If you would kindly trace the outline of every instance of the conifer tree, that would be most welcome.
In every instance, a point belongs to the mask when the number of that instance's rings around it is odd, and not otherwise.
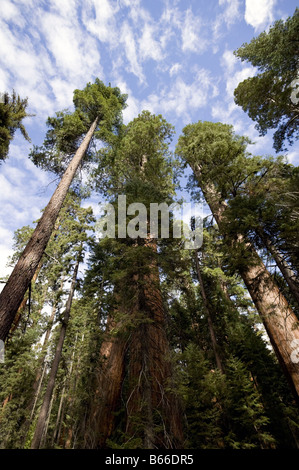
[[[127,238],[113,241],[112,246],[117,253],[118,263],[117,273],[115,273],[114,298],[115,312],[113,316],[111,311],[107,326],[107,333],[114,336],[109,342],[105,341],[102,351],[105,355],[105,364],[98,373],[104,374],[105,382],[99,378],[97,389],[100,396],[97,410],[93,410],[93,422],[97,422],[97,432],[100,437],[100,446],[104,446],[112,431],[107,425],[111,425],[113,411],[120,400],[120,387],[114,388],[117,380],[121,383],[126,369],[128,378],[124,386],[126,390],[126,422],[124,431],[131,445],[152,448],[157,445],[165,448],[180,446],[182,441],[181,420],[178,401],[172,388],[172,369],[170,359],[170,351],[166,334],[164,306],[159,284],[157,240],[149,235],[149,222],[147,218],[145,232],[133,239]],[[171,136],[173,128],[160,116],[154,116],[147,112],[143,112],[124,129],[123,135],[110,165],[111,177],[107,184],[112,187],[116,177],[118,184],[118,191],[125,192],[128,204],[137,201],[143,203],[149,212],[149,204],[153,201],[162,202],[171,200],[173,186],[167,141]],[[115,394],[111,387],[109,394],[106,388],[112,386]],[[133,218],[130,224],[136,224]]]
[[[246,146],[248,141],[245,137],[236,136],[230,126],[219,123],[200,122],[185,127],[177,147],[177,152],[192,168],[195,180],[201,189],[205,199],[209,205],[221,232],[225,235],[225,212],[227,208],[227,200],[232,197],[238,189],[246,180],[247,163]],[[238,269],[255,304],[260,314],[274,349],[288,379],[295,396],[298,400],[299,388],[299,371],[298,364],[292,361],[294,341],[299,339],[298,320],[259,256],[250,242],[244,238],[243,234],[237,231],[227,241],[233,247],[235,258],[239,261]],[[259,170],[253,159],[252,173]]]
[[[298,44],[299,10],[297,7],[293,16],[283,20],[276,21],[267,32],[263,32],[248,43],[243,44],[239,49],[235,51],[235,55],[243,61],[248,61],[258,69],[258,73],[253,77],[248,78],[239,84],[235,90],[235,102],[242,107],[255,122],[260,135],[265,135],[269,129],[276,129],[274,135],[274,147],[277,152],[283,150],[285,141],[292,145],[294,139],[298,139],[298,120],[299,116],[298,97]]]
[[[7,93],[5,93],[1,96],[0,107],[0,162],[5,160],[8,156],[10,142],[11,142],[17,129],[19,129],[26,140],[30,142],[30,139],[26,130],[22,122],[24,118],[29,117],[34,115],[26,113],[26,109],[28,105],[28,98],[22,99],[14,90],[11,96]]]
[[[53,230],[54,225],[67,193],[79,166],[88,148],[93,136],[107,142],[115,137],[115,134],[121,125],[121,112],[125,104],[126,96],[121,94],[118,88],[105,87],[101,81],[97,79],[94,84],[87,84],[84,90],[74,90],[74,100],[75,111],[71,114],[58,114],[57,118],[50,118],[48,123],[52,129],[48,131],[45,143],[41,150],[34,149],[33,158],[35,162],[41,161],[43,165],[51,165],[52,160],[61,162],[67,160],[77,150],[63,174],[62,178],[31,237],[0,295],[0,337],[3,341],[8,333],[16,313],[43,254]],[[61,164],[56,163],[55,172],[61,170]]]

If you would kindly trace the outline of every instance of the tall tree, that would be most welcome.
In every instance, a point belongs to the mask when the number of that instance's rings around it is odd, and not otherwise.
[[[29,114],[25,111],[28,105],[28,98],[23,99],[13,90],[11,97],[8,93],[4,93],[0,101],[0,162],[5,160],[8,155],[10,142],[11,142],[17,129],[19,129],[26,140],[30,142],[30,139],[22,122],[27,117],[33,116],[33,114]]]
[[[44,430],[49,413],[51,403],[57,374],[62,355],[63,347],[69,322],[74,295],[77,285],[77,281],[79,266],[83,259],[86,242],[88,238],[86,231],[90,229],[90,209],[84,209],[80,207],[80,201],[76,198],[69,197],[64,213],[65,217],[56,238],[56,243],[61,243],[64,247],[64,252],[60,260],[64,259],[68,271],[73,270],[72,278],[67,301],[63,312],[61,316],[61,326],[49,375],[46,389],[36,425],[33,439],[31,445],[32,448],[39,448],[41,444]],[[73,263],[75,265],[70,268]]]
[[[298,43],[299,11],[297,7],[293,16],[285,20],[276,21],[268,32],[263,32],[258,36],[235,51],[235,55],[243,61],[248,61],[258,69],[258,74],[245,80],[239,84],[235,90],[235,102],[242,107],[252,120],[257,122],[256,127],[261,135],[265,135],[269,129],[277,129],[274,134],[274,147],[277,152],[282,151],[285,140],[290,144],[298,137],[299,103],[298,92]]]
[[[118,396],[113,393],[113,409],[108,407],[106,387],[113,387],[113,374],[117,371],[118,380],[122,380],[126,369],[126,379],[122,387],[126,392],[126,407],[124,432],[131,446],[150,448],[157,446],[168,448],[180,446],[182,442],[182,424],[179,403],[172,385],[173,376],[165,320],[165,310],[160,287],[158,244],[157,237],[151,237],[149,231],[150,224],[148,216],[144,221],[143,231],[139,233],[135,224],[136,219],[129,216],[126,220],[131,226],[136,228],[136,238],[127,237],[112,242],[112,248],[116,250],[117,270],[114,274],[115,315],[109,322],[115,332],[106,351],[110,353],[106,358],[109,374],[105,365],[102,371],[107,379],[99,393],[102,398],[94,415],[102,447],[107,436],[107,423],[112,423],[114,405],[120,402],[120,386]],[[171,201],[174,186],[172,178],[172,171],[169,158],[168,141],[172,134],[172,127],[160,116],[156,116],[144,111],[124,129],[123,136],[114,155],[107,156],[106,174],[110,171],[110,178],[106,185],[115,199],[119,193],[125,192],[128,205],[137,201],[144,204],[149,215],[149,208],[152,201],[160,202]],[[98,419],[103,413],[111,415],[103,419]],[[123,370],[117,361],[123,358]]]
[[[53,361],[49,375],[47,386],[42,405],[39,413],[34,435],[31,445],[32,450],[40,448],[41,443],[45,427],[46,419],[47,421],[53,395],[54,385],[62,353],[67,327],[69,320],[73,298],[75,290],[80,261],[82,260],[81,250],[78,254],[77,260],[75,265],[69,294],[65,309],[63,313],[62,325],[61,326],[60,333]]]
[[[51,235],[54,225],[67,193],[79,166],[88,148],[93,136],[107,142],[113,138],[121,126],[121,112],[125,104],[126,96],[121,94],[118,88],[107,87],[97,78],[94,84],[87,84],[84,90],[74,90],[74,100],[75,109],[74,113],[61,116],[55,119],[50,119],[50,124],[52,128],[48,133],[45,145],[40,152],[35,149],[34,157],[37,161],[40,155],[54,156],[62,162],[64,156],[69,157],[86,131],[86,135],[64,173],[54,193],[30,239],[0,295],[0,339],[5,340],[17,311],[40,261]]]
[[[192,168],[195,180],[201,189],[205,199],[209,205],[220,230],[225,235],[225,212],[227,208],[227,199],[235,194],[236,189],[246,180],[246,164],[248,156],[246,156],[246,139],[234,134],[231,126],[219,123],[200,122],[185,127],[177,147],[177,152]],[[261,317],[274,349],[297,399],[299,398],[299,365],[292,360],[293,349],[299,338],[298,320],[256,251],[250,242],[244,238],[243,234],[236,231],[234,238],[230,237],[228,241],[233,247],[235,258],[239,255],[239,271]],[[258,172],[258,166],[253,170]]]

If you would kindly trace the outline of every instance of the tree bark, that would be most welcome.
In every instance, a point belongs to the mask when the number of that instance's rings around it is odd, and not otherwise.
[[[24,297],[33,276],[37,269],[39,263],[49,240],[56,220],[72,181],[88,147],[97,125],[97,119],[95,119],[84,139],[74,156],[46,208],[25,249],[19,259],[4,288],[0,295],[0,339],[5,340],[8,334],[18,309]]]
[[[63,315],[63,322],[61,326],[60,334],[56,348],[54,358],[49,376],[48,382],[42,405],[40,411],[34,435],[31,446],[32,449],[39,449],[43,437],[43,433],[48,415],[54,388],[57,373],[62,353],[67,327],[69,320],[72,303],[76,285],[77,277],[80,261],[80,252],[75,266],[69,294],[65,309]]]
[[[292,355],[297,346],[297,342],[299,339],[298,319],[291,308],[254,248],[250,243],[245,241],[242,234],[236,234],[237,239],[234,246],[241,244],[245,247],[248,258],[247,266],[240,269],[240,274],[257,309],[260,315],[274,350],[292,390],[297,403],[299,400],[299,363],[292,361]],[[196,163],[192,168],[206,200],[221,231],[223,223],[223,215],[227,206],[224,200],[222,201],[220,195],[212,183],[203,183],[201,176],[201,167]]]
[[[131,335],[128,348],[129,364],[128,368],[129,382],[128,398],[126,403],[127,413],[127,422],[126,431],[129,436],[142,438],[144,448],[150,449],[155,448],[181,448],[183,444],[182,414],[179,400],[173,388],[173,373],[170,355],[170,350],[166,333],[165,314],[160,287],[159,273],[156,259],[154,255],[147,273],[141,274],[135,283],[136,287],[135,304],[132,309],[131,315],[133,323],[136,322],[136,326]],[[156,240],[149,238],[145,240],[145,245],[156,254]],[[144,316],[144,321],[140,320]]]
[[[216,336],[212,319],[210,311],[210,306],[206,294],[203,281],[201,274],[200,268],[197,251],[195,253],[195,258],[197,275],[199,283],[204,306],[204,310],[208,321],[208,325],[214,354],[216,362],[217,367],[223,374],[224,372],[221,359],[218,350],[218,346]]]
[[[25,444],[30,426],[32,422],[35,413],[36,407],[39,397],[40,392],[42,385],[47,366],[46,358],[47,354],[47,346],[55,316],[57,307],[56,300],[52,307],[51,314],[43,343],[41,352],[41,356],[39,359],[37,370],[34,382],[32,388],[32,398],[29,403],[28,408],[30,410],[30,417],[27,418],[22,430],[24,437],[24,444]]]
[[[95,396],[92,402],[91,407],[90,415],[85,436],[85,448],[105,448],[107,439],[110,437],[114,429],[115,416],[114,413],[120,408],[121,394],[121,390],[125,372],[124,361],[127,343],[122,331],[120,335],[115,335],[113,330],[123,330],[121,325],[116,325],[112,317],[108,317],[105,336],[100,349],[100,365],[99,363],[96,379],[96,387]]]
[[[27,294],[23,299],[18,309],[11,328],[8,337],[11,337],[18,326],[19,323],[24,309],[25,309],[27,302],[29,296]],[[41,261],[38,265],[37,269],[34,274],[32,280],[33,283],[35,283],[37,279],[38,275],[42,265]]]

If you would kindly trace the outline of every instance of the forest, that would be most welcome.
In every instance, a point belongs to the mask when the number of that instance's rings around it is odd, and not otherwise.
[[[235,51],[236,57],[257,67],[258,74],[239,83],[234,92],[235,101],[255,123],[261,135],[272,132],[275,155],[262,156],[248,152],[249,138],[236,132],[232,126],[223,122],[200,121],[185,125],[172,150],[175,128],[164,117],[145,110],[124,126],[123,115],[128,97],[117,87],[106,85],[98,78],[73,92],[73,106],[47,118],[47,131],[41,146],[33,145],[29,157],[36,166],[54,175],[60,182],[38,220],[15,231],[11,274],[1,281],[0,308],[0,449],[299,449],[299,173],[298,168],[287,162],[283,152],[298,139],[299,101],[294,86],[298,81],[298,47],[299,13],[297,8],[292,17],[275,22],[272,27]],[[202,223],[202,244],[192,249],[185,249],[186,233],[174,237],[175,215],[169,210],[169,237],[163,237],[160,209],[157,230],[153,235],[149,218],[151,204],[181,204],[184,199],[206,207]],[[5,94],[0,106],[0,157],[2,165],[9,165],[9,147],[17,130],[29,139],[24,123],[30,98],[22,98],[14,91]],[[126,226],[134,229],[136,237],[129,236],[115,217],[114,237],[100,236],[99,220],[85,203],[91,194],[111,205],[118,216],[118,196],[126,195]],[[134,208],[136,202],[147,209],[145,237],[140,235],[140,219]],[[196,217],[189,217],[190,236],[197,227]]]

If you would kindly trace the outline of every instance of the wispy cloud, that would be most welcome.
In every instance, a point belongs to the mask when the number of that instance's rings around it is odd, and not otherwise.
[[[235,23],[241,19],[241,15],[240,10],[241,4],[240,0],[219,0],[219,12],[216,17],[213,23],[213,40],[217,47],[219,46],[218,42],[220,38],[224,35],[224,31],[223,26],[228,29]]]
[[[200,34],[202,27],[202,20],[200,17],[193,14],[191,9],[189,8],[185,13],[184,21],[182,27],[182,49],[185,53],[187,51],[198,52],[196,53],[202,52],[206,49],[208,42],[207,40],[200,36]]]
[[[208,102],[218,94],[218,90],[217,86],[214,82],[209,71],[205,69],[199,69],[194,71],[193,81],[189,82],[185,80],[181,75],[177,76],[170,86],[162,91],[159,96],[155,94],[150,95],[148,99],[144,102],[144,106],[154,113],[169,113],[182,118],[186,121],[191,118],[195,111],[207,105]]]

